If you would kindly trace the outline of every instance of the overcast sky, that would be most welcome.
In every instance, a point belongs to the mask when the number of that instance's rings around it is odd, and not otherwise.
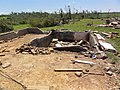
[[[24,12],[39,11],[46,11],[51,12],[59,10],[60,8],[64,8],[65,6],[69,5],[72,7],[70,8],[75,8],[79,10],[79,11],[86,10],[90,10],[105,11],[120,11],[120,0],[0,0],[0,14],[8,13],[13,12],[19,12],[26,11]]]

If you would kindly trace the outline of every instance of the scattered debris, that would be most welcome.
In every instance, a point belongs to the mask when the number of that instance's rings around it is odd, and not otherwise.
[[[0,54],[0,56],[5,56],[5,54]]]
[[[100,45],[107,51],[114,52],[116,52],[116,50],[111,44],[107,43],[104,41],[99,41]]]
[[[75,75],[79,77],[81,77],[83,73],[81,72],[75,72]]]
[[[23,45],[19,48],[16,49],[16,53],[18,54],[21,53],[26,54],[39,55],[37,54],[47,55],[54,51],[52,48],[50,48],[38,47],[30,46],[26,44]]]
[[[117,18],[111,18],[110,20],[106,20],[106,24],[101,24],[97,26],[99,27],[113,27],[115,29],[120,29],[120,20]]]
[[[1,67],[2,63],[0,60],[0,65]]]
[[[120,57],[120,54],[118,54],[118,57]]]
[[[3,63],[2,66],[3,70],[4,69],[8,67],[12,65],[9,63]]]
[[[100,73],[90,72],[83,72],[83,74],[95,75],[99,75],[104,76],[104,73]]]
[[[118,70],[117,67],[112,67],[111,66],[110,71],[115,72]]]
[[[83,71],[85,70],[79,69],[56,69],[53,71],[58,72],[82,72],[84,74],[95,75],[99,75],[104,76],[104,73],[100,73],[88,72]],[[79,75],[81,73],[76,73]]]
[[[26,54],[28,52],[30,54],[36,55],[39,54],[50,54],[51,52],[47,47],[53,47],[51,48],[55,49],[51,51],[53,52],[55,50],[61,51],[66,51],[79,52],[85,56],[89,57],[93,59],[106,59],[107,57],[107,56],[104,51],[106,50],[109,51],[116,52],[115,48],[110,44],[105,42],[105,39],[99,34],[93,33],[89,31],[85,32],[63,32],[52,30],[52,32],[48,33],[50,34],[42,38],[38,38],[33,40],[25,46],[24,45],[17,49],[16,50],[17,53],[22,53]],[[114,33],[112,34],[116,34],[118,33]],[[46,50],[45,48],[46,47]]]
[[[113,74],[113,72],[111,71],[107,71],[106,74],[109,74],[107,75],[112,76]]]
[[[85,25],[89,26],[93,26],[93,23],[88,23]]]
[[[76,56],[75,54],[75,58],[78,58],[77,54]]]
[[[62,45],[60,44],[56,44],[55,47],[62,47]]]
[[[93,65],[97,64],[89,61],[77,60],[70,60],[74,63],[72,64],[79,63],[86,64]]]
[[[4,43],[5,41],[4,40],[0,40],[0,44]]]
[[[4,49],[0,51],[0,53],[6,52],[10,52],[8,50]]]
[[[108,71],[112,68],[108,67],[105,67],[104,70],[106,71]]]
[[[105,39],[99,34],[95,34],[97,38],[99,43],[104,49],[104,50],[114,52],[116,52],[116,49],[110,44],[105,42]]]

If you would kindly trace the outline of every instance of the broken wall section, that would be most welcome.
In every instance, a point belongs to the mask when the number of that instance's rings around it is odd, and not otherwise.
[[[56,31],[56,35],[53,37],[59,40],[60,41],[70,41],[71,42],[83,40],[85,41],[89,41],[89,33],[91,32],[72,32],[68,31],[66,32],[62,32]]]
[[[16,32],[9,32],[0,34],[0,40],[9,40],[19,37],[17,36],[22,36],[28,34],[43,34],[43,32],[37,28],[27,28],[20,30]]]
[[[10,32],[6,33],[0,34],[0,40],[10,40],[16,38],[17,38],[17,34],[14,32]]]
[[[22,36],[28,34],[43,34],[43,32],[37,28],[27,28],[20,30],[17,32],[15,33],[19,36]]]

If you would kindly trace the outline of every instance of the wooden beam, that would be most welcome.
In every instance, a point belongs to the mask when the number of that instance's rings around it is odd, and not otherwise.
[[[76,72],[77,71],[82,72],[84,70],[80,69],[56,69],[53,71],[58,72]]]

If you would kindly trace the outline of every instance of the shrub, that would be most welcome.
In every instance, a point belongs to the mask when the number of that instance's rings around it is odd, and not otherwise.
[[[8,24],[4,21],[1,20],[0,23],[0,33],[11,31],[13,30],[13,26]]]

